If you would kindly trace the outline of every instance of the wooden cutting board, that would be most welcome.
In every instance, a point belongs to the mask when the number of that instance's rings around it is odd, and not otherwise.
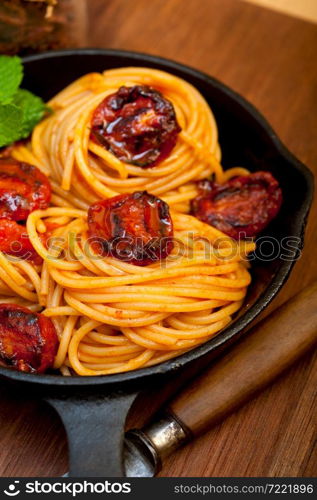
[[[317,25],[312,24],[236,0],[132,0],[89,0],[88,4],[90,24],[88,45],[109,48],[120,48],[142,51],[172,58],[210,73],[242,94],[260,109],[292,152],[317,173],[316,131],[317,127],[316,91],[317,73]],[[219,426],[166,461],[161,476],[314,476],[317,472],[316,430],[314,424],[316,417],[317,353],[311,353],[271,387]],[[22,397],[1,382],[0,425],[0,476],[38,475],[46,476],[63,474],[67,468],[67,450],[64,432],[57,416],[43,403],[30,400],[27,394]],[[276,307],[317,277],[317,220],[315,203],[307,231],[305,249],[288,283],[269,310]],[[155,396],[147,396],[148,413],[144,412],[144,399],[136,407],[130,419],[130,425],[137,425],[146,420]]]

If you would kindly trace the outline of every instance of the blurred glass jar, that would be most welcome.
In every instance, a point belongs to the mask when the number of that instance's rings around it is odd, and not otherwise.
[[[87,23],[86,0],[0,0],[0,53],[12,55],[15,54],[23,55],[64,48],[72,48],[85,46],[87,41]]]

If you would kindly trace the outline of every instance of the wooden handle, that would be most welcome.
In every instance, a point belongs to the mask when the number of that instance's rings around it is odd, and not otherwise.
[[[317,282],[304,290],[250,330],[244,339],[227,354],[214,364],[212,368],[196,379],[172,402],[168,409],[195,435],[204,432],[250,398],[253,394],[267,385],[284,370],[288,367],[317,341]]]

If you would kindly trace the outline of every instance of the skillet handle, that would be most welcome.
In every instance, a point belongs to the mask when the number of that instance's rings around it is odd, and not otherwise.
[[[70,396],[60,397],[55,395],[45,399],[57,412],[61,418],[67,434],[69,449],[69,477],[124,477],[123,458],[123,448],[124,428],[127,415],[138,393],[123,394],[118,392],[103,396]]]

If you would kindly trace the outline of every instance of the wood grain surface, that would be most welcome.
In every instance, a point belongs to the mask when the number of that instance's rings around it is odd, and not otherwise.
[[[243,0],[258,5],[291,15],[310,21],[317,22],[317,4],[316,0]]]
[[[168,57],[203,70],[221,80],[245,96],[265,115],[288,148],[317,173],[316,131],[317,127],[317,26],[309,23],[236,0],[130,0],[89,0],[89,46],[130,49]],[[317,354],[311,352],[271,387],[215,428],[167,460],[161,472],[161,476],[312,476],[317,474],[316,416]],[[57,476],[67,471],[67,448],[64,430],[55,413],[42,402],[33,400],[26,394],[22,397],[13,387],[7,388],[2,381],[0,411],[0,476]],[[307,231],[305,248],[286,286],[271,306],[270,310],[282,303],[317,277],[317,217],[315,204],[312,211]],[[158,398],[159,389],[153,389],[153,393],[143,397],[135,407],[129,423],[135,426],[145,421]]]

